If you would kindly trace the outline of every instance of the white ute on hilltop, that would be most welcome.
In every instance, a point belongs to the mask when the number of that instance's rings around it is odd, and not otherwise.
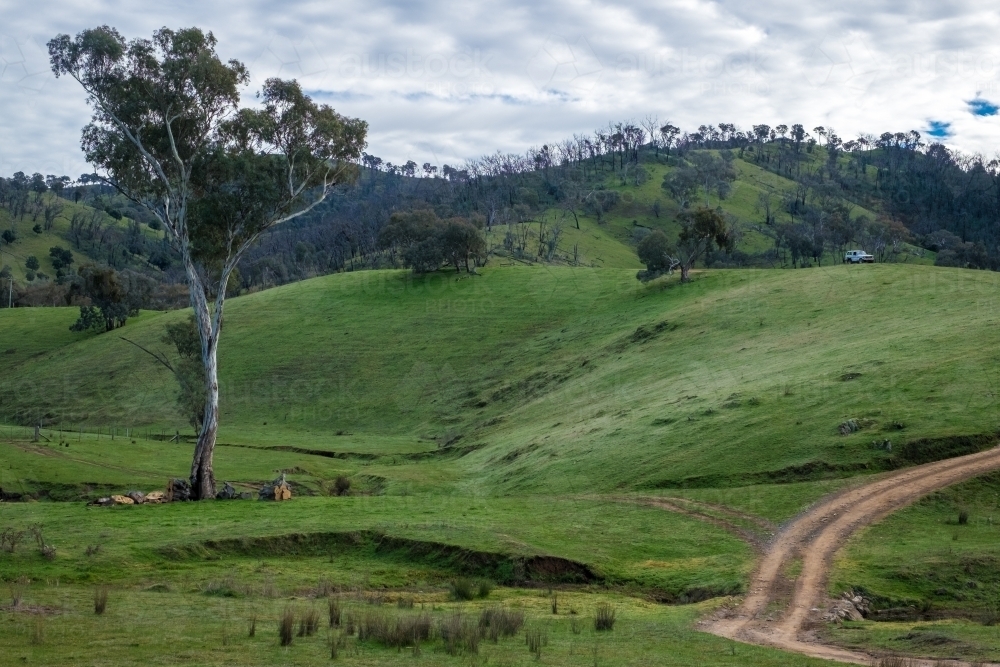
[[[873,263],[875,260],[873,256],[862,250],[851,250],[846,252],[843,261],[845,263],[851,263],[855,264],[860,263]]]

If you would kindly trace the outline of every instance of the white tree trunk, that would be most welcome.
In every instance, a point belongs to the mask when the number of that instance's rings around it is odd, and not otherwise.
[[[205,378],[206,399],[204,411],[204,417],[193,457],[190,477],[192,498],[196,500],[211,499],[215,497],[215,482],[213,464],[214,447],[216,442],[219,418],[219,394],[217,356],[217,348],[224,294],[217,300],[215,322],[210,311],[202,282],[193,264],[189,261],[187,265],[188,280],[192,305],[201,343],[201,353]],[[220,286],[223,291],[226,287]]]

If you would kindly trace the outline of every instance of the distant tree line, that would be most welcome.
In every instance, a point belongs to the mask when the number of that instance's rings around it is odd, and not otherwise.
[[[811,133],[800,124],[771,126],[758,124],[743,132],[734,124],[721,123],[717,126],[700,126],[696,132],[680,134],[675,145],[680,154],[705,148],[734,151],[739,157],[798,183],[797,192],[792,197],[774,195],[760,206],[765,212],[764,225],[771,227],[770,236],[793,257],[793,264],[809,257],[817,258],[821,245],[839,250],[852,242],[865,246],[880,261],[901,255],[903,242],[910,242],[937,253],[937,265],[1000,270],[1000,160],[978,154],[966,155],[953,151],[940,143],[925,143],[919,131],[866,134],[844,141],[832,128],[814,127]],[[796,225],[776,229],[771,212],[784,209],[798,221]],[[879,212],[876,220],[864,215],[851,220],[842,201]],[[818,166],[812,156],[818,149],[825,157]]]
[[[708,266],[801,266],[816,264],[853,246],[864,247],[880,261],[906,261],[909,243],[937,253],[938,265],[1000,269],[1000,163],[977,155],[965,156],[934,143],[926,145],[917,131],[864,135],[844,141],[833,128],[758,124],[744,130],[732,123],[703,125],[690,132],[650,115],[641,121],[611,123],[593,133],[535,147],[522,154],[495,153],[456,166],[409,162],[398,165],[364,152],[357,181],[339,187],[334,195],[300,218],[267,231],[243,256],[229,285],[236,294],[339,271],[406,266],[421,271],[455,264],[438,232],[418,243],[400,234],[400,220],[435,216],[434,230],[441,221],[463,220],[480,230],[481,245],[470,244],[468,268],[473,270],[492,253],[545,262],[576,256],[569,248],[561,248],[564,225],[579,227],[579,216],[589,216],[602,225],[607,214],[623,204],[615,185],[640,184],[649,179],[649,164],[668,164],[671,168],[661,184],[666,200],[676,200],[679,210],[655,200],[649,213],[677,216],[728,198],[736,176],[735,159],[741,159],[796,182],[793,191],[764,190],[755,205],[759,217],[743,231],[730,223],[734,243],[707,248],[700,259]],[[15,245],[28,223],[47,229],[70,201],[89,206],[65,215],[70,224],[66,237],[72,248],[118,271],[129,269],[176,287],[183,279],[178,257],[166,241],[143,230],[157,227],[156,221],[89,174],[76,179],[20,173],[0,181],[0,204],[19,225],[0,232],[0,244]],[[756,231],[772,241],[768,250],[749,253],[737,242],[744,231]],[[558,219],[541,219],[546,210],[558,213]],[[111,224],[125,217],[127,225]]]

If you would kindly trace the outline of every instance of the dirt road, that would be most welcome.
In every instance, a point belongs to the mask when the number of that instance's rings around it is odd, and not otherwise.
[[[787,525],[766,547],[742,605],[730,613],[707,622],[702,629],[717,635],[744,642],[771,646],[814,657],[868,665],[873,656],[809,641],[802,635],[806,622],[817,619],[827,606],[826,584],[833,556],[853,532],[892,513],[937,490],[1000,468],[1000,447],[982,452],[906,469],[860,487],[845,491],[823,500]],[[791,582],[785,575],[786,568],[796,559],[801,559],[801,573]],[[914,661],[914,665],[961,664]],[[787,603],[783,613],[775,610],[775,603]]]

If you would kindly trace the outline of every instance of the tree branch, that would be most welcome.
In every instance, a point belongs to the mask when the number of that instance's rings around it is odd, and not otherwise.
[[[162,357],[151,351],[139,344],[124,337],[119,336],[120,339],[133,345],[154,358],[158,362],[172,372],[175,376],[180,377],[178,373],[169,362],[166,358],[165,355]]]

